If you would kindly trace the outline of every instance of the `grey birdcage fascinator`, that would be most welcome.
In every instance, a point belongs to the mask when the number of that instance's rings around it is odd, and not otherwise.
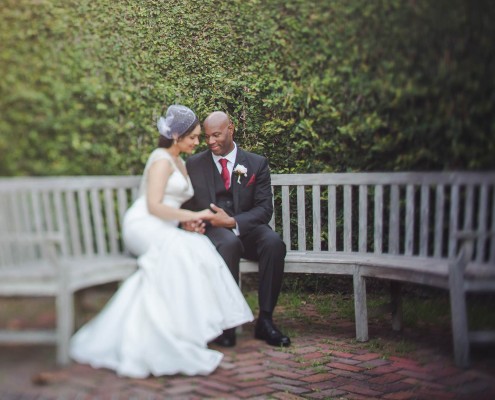
[[[179,137],[186,133],[197,120],[195,113],[187,107],[182,105],[172,105],[168,107],[165,117],[160,117],[157,122],[157,127],[160,134],[166,138],[171,139]]]

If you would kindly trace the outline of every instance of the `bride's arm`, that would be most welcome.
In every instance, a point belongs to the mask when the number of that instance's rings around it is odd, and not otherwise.
[[[188,210],[175,208],[162,203],[166,185],[167,185],[169,178],[173,171],[173,168],[169,160],[163,159],[156,161],[150,166],[147,177],[147,191],[146,195],[148,211],[153,215],[166,220],[177,220],[181,222],[207,218],[210,212],[206,210],[195,212]]]

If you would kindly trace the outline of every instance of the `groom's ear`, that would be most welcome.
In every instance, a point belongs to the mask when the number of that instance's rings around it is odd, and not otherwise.
[[[228,125],[228,129],[229,133],[233,136],[235,130],[235,126],[231,120]]]

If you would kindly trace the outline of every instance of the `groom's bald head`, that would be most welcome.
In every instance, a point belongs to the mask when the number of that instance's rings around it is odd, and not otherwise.
[[[221,111],[215,111],[210,114],[207,117],[204,121],[204,126],[208,125],[209,124],[228,124],[230,121],[230,119],[226,113]]]
[[[204,120],[203,125],[205,133],[205,140],[212,153],[216,155],[224,156],[231,152],[234,148],[233,138],[234,126],[227,114],[221,111],[214,111]]]

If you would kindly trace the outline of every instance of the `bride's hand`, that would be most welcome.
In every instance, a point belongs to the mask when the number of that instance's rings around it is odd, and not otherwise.
[[[182,230],[183,229],[192,232],[203,234],[205,233],[205,227],[206,229],[205,223],[201,220],[189,220],[191,221],[186,221],[181,223]]]
[[[212,218],[215,214],[209,209],[205,209],[195,213],[196,215],[196,219],[199,220],[208,220]]]
[[[203,234],[205,233],[206,226],[204,221],[209,219],[215,214],[211,210],[207,209],[197,212],[193,212],[194,217],[191,220],[182,222],[182,228],[189,231],[198,233]]]

